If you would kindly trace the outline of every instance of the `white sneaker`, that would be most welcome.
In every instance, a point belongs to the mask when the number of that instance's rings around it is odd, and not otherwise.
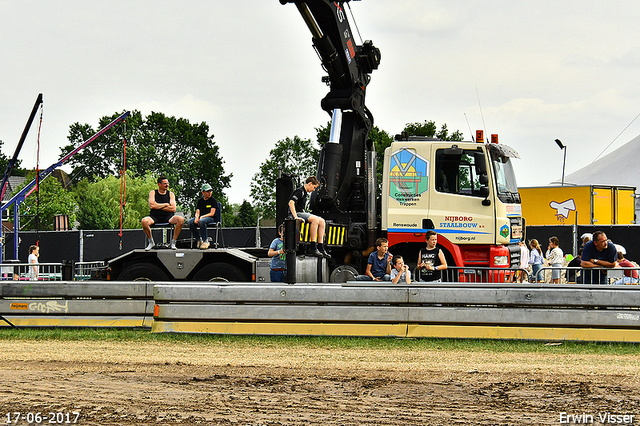
[[[209,242],[203,242],[199,248],[203,250],[204,250],[208,249],[210,245]]]
[[[152,240],[150,240],[148,244],[145,248],[145,251],[148,251],[154,248],[155,246],[155,242]]]
[[[197,244],[197,248],[200,249],[203,242],[202,240],[198,240]]]
[[[173,250],[177,250],[176,244],[176,240],[171,240],[170,248]]]

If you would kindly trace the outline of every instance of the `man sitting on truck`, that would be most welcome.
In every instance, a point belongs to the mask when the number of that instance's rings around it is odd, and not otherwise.
[[[169,223],[175,226],[170,245],[172,250],[177,250],[176,243],[177,237],[180,233],[184,220],[183,216],[175,215],[176,207],[175,195],[168,190],[169,184],[168,180],[164,175],[157,178],[158,189],[150,191],[148,200],[150,209],[150,214],[141,220],[143,230],[148,239],[148,244],[144,249],[148,251],[155,247],[155,243],[152,234],[150,226],[157,223]]]
[[[214,217],[217,209],[217,200],[212,197],[212,187],[207,183],[202,185],[201,189],[203,196],[198,200],[195,213],[195,217],[188,220],[187,224],[191,230],[192,236],[198,238],[197,248],[199,249],[206,250],[209,246],[207,230],[207,225],[215,223]]]
[[[297,220],[300,219],[309,223],[309,234],[311,243],[306,254],[312,256],[330,258],[331,256],[326,252],[323,244],[325,228],[325,220],[319,216],[313,215],[304,211],[306,206],[307,198],[308,193],[315,191],[319,185],[319,180],[314,176],[307,178],[305,184],[301,187],[294,190],[289,199],[287,207],[287,217],[292,217]]]

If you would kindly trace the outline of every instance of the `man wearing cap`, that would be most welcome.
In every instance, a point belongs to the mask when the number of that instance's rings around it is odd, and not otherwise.
[[[204,250],[209,247],[207,231],[207,225],[210,224],[215,223],[214,217],[218,204],[216,199],[212,197],[212,187],[206,183],[202,185],[201,189],[203,197],[198,200],[195,213],[195,217],[189,220],[187,223],[194,238],[198,238],[197,248]]]
[[[614,244],[608,243],[606,234],[602,231],[597,231],[593,233],[593,240],[586,243],[582,253],[580,266],[583,268],[613,268],[617,266],[617,250]],[[587,284],[605,284],[607,275],[606,271],[597,270],[597,272],[592,269],[590,270],[583,270],[581,273],[582,279],[582,283]]]

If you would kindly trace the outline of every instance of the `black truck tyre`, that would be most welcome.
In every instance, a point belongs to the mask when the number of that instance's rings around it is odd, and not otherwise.
[[[170,277],[157,266],[149,263],[142,263],[129,266],[120,274],[117,280],[128,281],[171,281]]]
[[[196,272],[193,278],[194,281],[206,281],[237,282],[245,281],[246,280],[245,276],[240,269],[233,265],[221,262],[215,262],[210,264],[206,265]]]

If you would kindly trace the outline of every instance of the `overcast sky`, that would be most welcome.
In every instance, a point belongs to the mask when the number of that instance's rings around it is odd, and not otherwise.
[[[311,44],[311,37],[294,4],[281,5],[278,0],[85,1],[0,0],[0,137],[5,155],[12,155],[38,93],[44,94],[44,116],[41,134],[40,168],[53,164],[67,140],[69,126],[76,121],[96,127],[100,117],[125,110],[155,111],[188,119],[191,123],[207,122],[223,157],[226,172],[234,175],[228,197],[234,204],[250,198],[249,182],[278,140],[294,136],[315,139],[315,127],[326,124],[329,118],[319,105],[328,88],[319,81],[324,74]],[[603,156],[640,134],[640,74],[640,4],[636,1],[490,1],[364,0],[350,3],[362,39],[371,39],[381,51],[381,64],[368,87],[367,102],[378,127],[394,135],[407,123],[428,120],[462,131],[467,141],[472,128],[500,134],[500,141],[516,149],[523,159],[515,161],[519,186],[543,185],[561,178],[563,154],[553,141],[558,137],[567,147],[566,175],[589,164],[620,134]],[[20,156],[25,167],[35,166],[37,123],[33,126]]]

